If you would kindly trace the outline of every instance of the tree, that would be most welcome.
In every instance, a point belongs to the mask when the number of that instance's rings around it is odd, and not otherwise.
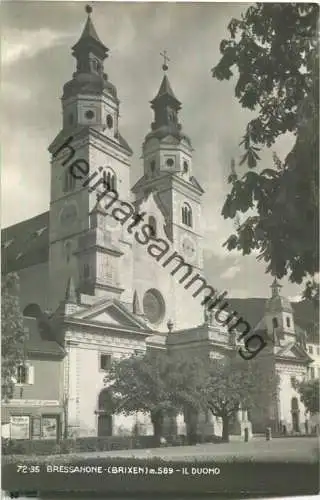
[[[63,427],[62,438],[64,439],[68,439],[69,435],[69,397],[67,393],[64,393],[62,402],[63,412]]]
[[[267,402],[271,400],[271,396],[276,394],[277,381],[276,377],[272,374],[272,365],[266,373],[266,366],[260,367],[260,363],[253,360],[249,362],[243,359],[236,353],[230,357],[220,360],[210,360],[207,365],[208,375],[206,380],[206,384],[203,389],[207,406],[214,416],[222,418],[222,439],[227,442],[229,441],[230,423],[232,419],[240,409],[249,409],[255,405],[263,393],[268,394],[268,399],[262,398]]]
[[[197,437],[197,424],[199,412],[207,409],[205,397],[203,391],[206,382],[207,374],[207,366],[200,357],[196,356],[191,357],[186,354],[174,354],[169,359],[168,371],[169,383],[169,396],[173,405],[179,412],[183,413],[186,424],[187,434],[187,439],[189,444],[195,444]]]
[[[310,300],[314,305],[318,310],[319,304],[319,283],[318,283],[314,280],[310,280],[306,282],[306,283],[302,298],[305,299]]]
[[[262,3],[251,5],[241,19],[232,19],[228,27],[231,39],[222,41],[220,46],[221,58],[213,70],[213,77],[219,80],[228,80],[234,75],[233,70],[237,70],[237,81],[234,94],[242,106],[256,113],[247,126],[241,144],[244,150],[240,163],[247,171],[241,176],[233,172],[227,181],[231,184],[231,190],[226,199],[222,211],[224,218],[237,218],[239,214],[254,210],[256,215],[249,215],[237,228],[236,234],[231,235],[225,243],[228,250],[237,249],[248,255],[255,249],[259,251],[258,259],[263,259],[267,264],[267,271],[279,278],[287,275],[292,282],[301,283],[303,279],[319,271],[318,234],[319,191],[318,182],[319,144],[319,61],[318,18],[319,8],[317,4]],[[273,165],[259,172],[255,170],[259,163],[259,151],[265,146],[271,148],[280,136],[287,133],[293,134],[295,141],[293,147],[282,163],[275,155]]]
[[[171,401],[168,380],[168,359],[166,354],[149,352],[144,355],[136,354],[130,357],[117,362],[113,362],[110,370],[106,376],[104,381],[105,385],[109,388],[113,396],[115,412],[129,414],[136,412],[142,412],[150,415],[154,430],[154,435],[156,439],[156,443],[159,444],[163,429],[163,424],[164,418],[167,412],[173,409],[173,405]]]
[[[27,331],[24,327],[23,322],[23,316],[20,308],[19,291],[19,277],[14,272],[4,276],[1,288],[2,294],[2,306],[1,313],[2,331],[1,344],[2,348],[1,357],[2,397],[5,400],[11,399],[13,395],[17,366],[24,362],[25,348],[25,343],[27,336]]]
[[[319,395],[319,378],[315,379],[307,380],[300,382],[296,382],[295,386],[300,395],[301,400],[308,412],[312,415],[320,412]]]

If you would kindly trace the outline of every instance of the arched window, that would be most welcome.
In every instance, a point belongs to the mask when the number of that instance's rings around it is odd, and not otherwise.
[[[92,59],[91,64],[92,70],[96,72],[99,72],[100,70],[100,64],[98,60],[94,59]]]
[[[155,160],[152,160],[150,163],[150,170],[152,174],[155,172],[156,163]]]
[[[157,233],[157,227],[156,220],[154,216],[150,216],[148,221],[148,225],[151,227],[151,235],[152,237],[156,237]]]
[[[74,190],[76,185],[76,178],[72,175],[71,174],[68,169],[67,169],[64,175],[64,179],[63,192],[65,192],[66,193]]]
[[[189,204],[185,203],[184,203],[182,207],[182,223],[190,227],[192,227],[192,210]]]
[[[103,182],[106,189],[112,191],[116,192],[117,184],[116,176],[114,172],[110,169],[103,171]]]
[[[40,316],[41,312],[40,306],[39,305],[34,303],[30,303],[24,308],[23,312],[23,316],[31,318],[37,318]]]
[[[286,323],[287,327],[290,327],[291,326],[290,319],[289,317],[286,317]]]
[[[278,328],[278,320],[275,316],[273,319],[272,317],[272,324],[273,328]]]

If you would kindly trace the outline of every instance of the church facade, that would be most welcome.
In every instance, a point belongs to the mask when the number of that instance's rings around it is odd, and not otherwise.
[[[111,360],[118,359],[149,349],[187,351],[194,355],[222,358],[244,344],[242,340],[230,334],[224,321],[204,312],[203,254],[202,250],[201,201],[203,190],[196,178],[196,168],[193,164],[191,139],[184,133],[179,120],[180,102],[174,94],[167,75],[167,65],[163,66],[164,74],[157,94],[151,102],[153,121],[142,146],[143,176],[131,187],[131,149],[121,132],[118,91],[104,71],[104,62],[109,52],[98,36],[89,13],[81,38],[71,49],[77,64],[72,79],[64,85],[62,99],[63,122],[61,130],[48,148],[51,154],[51,191],[49,212],[2,230],[4,272],[18,271],[21,284],[21,305],[28,323],[45,312],[52,329],[38,336],[38,354],[42,348],[42,342],[51,342],[58,347],[56,357],[49,361],[59,363],[60,396],[55,394],[52,413],[59,416],[59,425],[67,420],[70,433],[78,436],[131,434],[136,425],[144,435],[152,432],[151,421],[143,415],[115,416],[108,410],[108,393],[103,380]],[[271,296],[266,302],[259,321],[252,325],[254,331],[266,334],[273,342],[272,363],[280,378],[277,401],[248,416],[246,411],[239,412],[236,432],[243,433],[245,427],[260,433],[271,421],[276,428],[282,427],[295,432],[303,431],[308,416],[292,383],[293,378],[302,378],[306,376],[310,359],[305,348],[305,332],[296,324],[292,305],[280,293],[280,285],[274,280]],[[15,397],[6,407],[9,422],[17,416],[31,415],[29,407],[37,408],[36,416],[40,419],[49,412],[41,410],[43,397],[34,390],[29,399]],[[221,434],[221,421],[204,415],[198,424],[204,432]],[[42,362],[33,369],[33,384],[39,378],[45,380],[47,358],[40,356]],[[178,432],[185,432],[183,418],[177,417]],[[25,376],[20,385],[31,385]],[[112,193],[117,193],[117,199],[112,199]],[[34,367],[30,357],[28,366]]]

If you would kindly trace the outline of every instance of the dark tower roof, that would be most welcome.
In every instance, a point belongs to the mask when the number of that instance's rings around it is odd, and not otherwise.
[[[165,99],[176,105],[177,109],[180,109],[181,105],[181,103],[175,96],[171,86],[168,78],[166,74],[163,77],[158,93],[155,98],[151,101],[152,107],[154,109],[158,102],[163,100]]]
[[[103,59],[107,57],[107,53],[109,49],[102,43],[97,33],[93,23],[90,15],[92,10],[86,8],[86,10],[88,17],[82,33],[79,40],[72,48],[74,54],[76,57],[77,52],[81,51],[86,48],[91,50],[93,52],[98,52],[98,55]]]
[[[95,39],[97,42],[103,45],[96,31],[92,21],[90,15],[89,15],[86,22],[84,29],[80,38],[80,40],[82,39],[91,38]]]
[[[148,133],[145,139],[145,142],[154,137],[155,137],[161,140],[169,135],[173,136],[179,140],[185,140],[191,148],[191,142],[188,136],[181,131],[182,127],[179,121],[179,111],[181,108],[181,102],[178,100],[173,91],[166,72],[169,68],[165,63],[162,68],[165,72],[162,79],[158,92],[155,98],[149,102],[154,112],[154,120],[151,126],[152,131]]]
[[[88,15],[84,28],[79,40],[72,48],[72,53],[77,62],[77,67],[72,79],[64,85],[63,98],[65,99],[83,92],[89,94],[98,95],[105,91],[114,98],[115,102],[118,103],[117,92],[115,86],[108,80],[108,76],[104,71],[104,61],[108,56],[109,49],[102,43],[96,31],[90,15],[92,11],[91,7],[86,6],[86,11]]]

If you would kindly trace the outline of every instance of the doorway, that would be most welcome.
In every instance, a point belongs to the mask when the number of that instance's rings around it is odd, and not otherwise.
[[[99,393],[98,406],[98,436],[112,436],[113,428],[113,415],[112,417],[113,410],[112,395],[108,389],[104,389]]]

